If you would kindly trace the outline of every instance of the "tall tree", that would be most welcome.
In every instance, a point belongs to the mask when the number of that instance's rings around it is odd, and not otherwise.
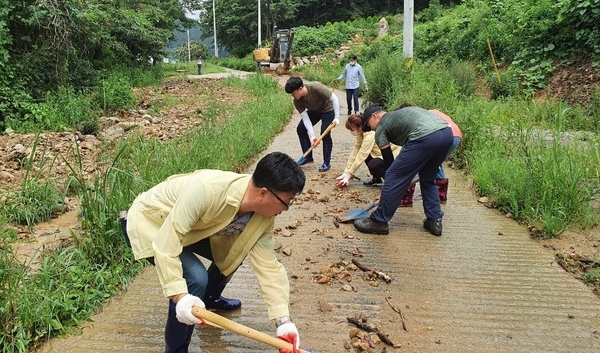
[[[173,37],[173,30],[179,27],[181,23],[189,22],[185,15],[184,9],[178,0],[100,0],[94,1],[72,0],[18,0],[10,2],[8,21],[11,43],[7,47],[11,62],[20,64],[19,71],[22,79],[31,88],[34,96],[42,96],[46,90],[61,85],[88,86],[92,84],[99,71],[115,65],[137,65],[151,57],[160,57],[168,40]]]

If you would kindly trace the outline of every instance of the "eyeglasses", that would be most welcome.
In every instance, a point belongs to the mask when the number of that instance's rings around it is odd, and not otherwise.
[[[282,199],[274,192],[271,189],[267,188],[266,189],[285,207],[285,210],[288,210],[290,206],[292,206],[295,200],[295,198],[293,198],[287,203]]]

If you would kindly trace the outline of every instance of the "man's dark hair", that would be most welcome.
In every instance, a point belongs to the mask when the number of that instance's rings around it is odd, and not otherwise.
[[[353,54],[349,56],[349,59],[352,60],[357,60],[357,56],[354,54]]]
[[[286,154],[279,152],[273,152],[263,157],[258,163],[252,177],[254,185],[259,188],[264,187],[268,188],[274,191],[287,192],[299,194],[305,186],[305,174],[296,161]]]
[[[291,76],[286,83],[285,88],[285,92],[289,94],[290,94],[300,88],[304,85],[302,80],[300,77],[296,76]]]

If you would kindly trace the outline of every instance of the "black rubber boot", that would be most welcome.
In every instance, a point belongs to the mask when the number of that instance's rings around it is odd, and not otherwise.
[[[437,236],[441,236],[442,234],[443,227],[442,223],[442,219],[438,219],[425,219],[423,222],[423,227],[427,230],[433,235]]]
[[[194,325],[187,325],[178,321],[176,317],[176,306],[173,301],[169,301],[169,309],[167,321],[165,328],[165,345],[166,343],[165,353],[188,353],[188,348],[190,344],[192,335],[194,331]]]

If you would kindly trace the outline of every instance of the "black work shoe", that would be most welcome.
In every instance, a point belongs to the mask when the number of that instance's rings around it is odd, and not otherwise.
[[[379,222],[374,220],[369,217],[364,217],[353,222],[355,228],[359,231],[363,233],[379,234],[384,235],[389,234],[389,228],[387,222]]]
[[[205,307],[208,309],[227,310],[233,310],[237,309],[241,307],[241,301],[237,299],[228,299],[221,296],[215,298],[211,296],[204,298]]]
[[[383,185],[383,180],[380,178],[375,178],[375,176],[372,180],[363,182],[363,185],[368,186],[379,187]]]
[[[427,230],[429,230],[431,234],[437,236],[441,236],[442,234],[442,220],[441,218],[439,219],[425,219],[423,223],[423,227]]]

